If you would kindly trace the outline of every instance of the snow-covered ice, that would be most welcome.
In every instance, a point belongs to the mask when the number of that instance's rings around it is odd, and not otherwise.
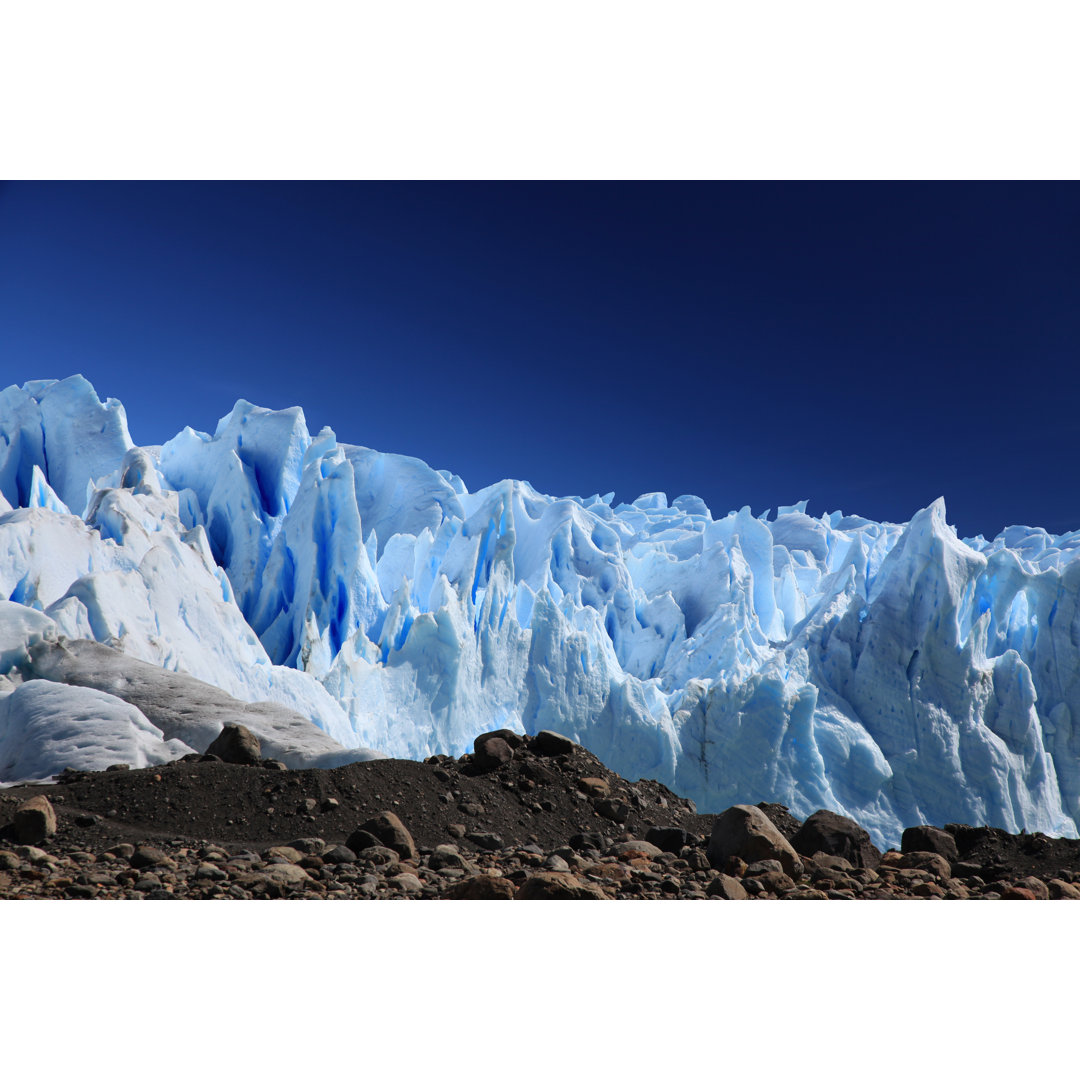
[[[122,407],[78,377],[10,387],[0,394],[0,597],[0,665],[12,678],[0,746],[33,739],[28,706],[8,704],[40,680],[109,695],[139,714],[114,713],[133,764],[148,738],[177,738],[148,669],[187,676],[234,699],[309,720],[326,744],[305,746],[297,760],[326,764],[340,751],[414,757],[467,751],[476,733],[495,727],[557,730],[577,739],[623,776],[653,776],[712,812],[737,802],[781,801],[801,815],[823,807],[857,818],[880,845],[895,845],[906,825],[959,821],[1077,836],[1080,796],[1080,533],[1059,536],[1015,526],[992,540],[958,538],[939,499],[904,524],[879,523],[838,513],[809,517],[804,502],[756,517],[746,508],[715,519],[700,498],[652,493],[615,507],[610,496],[553,498],[511,479],[471,493],[459,478],[413,459],[338,442],[329,428],[311,436],[300,408],[272,412],[240,400],[212,435],[187,428],[161,447],[133,447]],[[109,647],[111,674],[94,681],[87,642]],[[116,673],[129,661],[141,663],[138,677]],[[234,708],[223,699],[207,715]]]

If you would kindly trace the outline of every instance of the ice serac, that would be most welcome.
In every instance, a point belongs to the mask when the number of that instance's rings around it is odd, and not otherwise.
[[[300,715],[350,752],[366,747],[402,757],[465,752],[484,729],[557,730],[579,741],[626,777],[655,776],[708,812],[757,801],[782,801],[802,815],[823,807],[858,819],[879,846],[896,845],[905,826],[953,820],[1076,836],[1080,813],[1080,536],[1014,526],[991,540],[957,538],[940,499],[900,525],[835,512],[814,518],[803,501],[756,517],[747,507],[715,519],[701,498],[650,493],[620,506],[609,496],[553,498],[511,479],[471,493],[459,478],[418,460],[341,442],[330,428],[311,436],[301,409],[268,410],[240,400],[211,435],[187,428],[160,448],[131,446],[118,404],[103,404],[79,377],[9,388],[0,395],[0,597],[0,656],[26,677],[49,678],[44,658],[96,647],[210,685],[242,703],[269,702]],[[130,700],[169,738],[169,710],[149,692]],[[84,456],[66,432],[78,434],[93,450]],[[68,660],[48,670],[89,670]]]

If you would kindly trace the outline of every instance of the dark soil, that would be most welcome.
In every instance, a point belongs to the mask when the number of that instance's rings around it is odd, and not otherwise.
[[[729,861],[711,866],[706,852],[716,815],[698,815],[694,806],[654,780],[626,782],[580,746],[555,755],[542,738],[506,736],[515,749],[511,760],[496,761],[482,751],[456,760],[440,756],[425,761],[377,760],[326,770],[289,771],[274,762],[240,765],[202,757],[147,769],[63,773],[55,784],[34,784],[0,790],[0,898],[413,898],[784,899],[993,899],[1080,898],[1080,841],[951,824],[943,826],[956,840],[958,859],[929,866],[916,855],[887,852],[875,871],[826,855],[808,855],[799,881],[779,873],[780,863]],[[17,837],[12,823],[18,806],[36,794],[46,796],[57,814],[56,833],[29,846]],[[411,835],[416,850],[395,852],[354,842],[357,828],[383,812],[395,813]],[[789,841],[802,823],[780,804],[758,804]],[[652,828],[680,829],[673,847],[636,849],[628,840],[647,841]]]

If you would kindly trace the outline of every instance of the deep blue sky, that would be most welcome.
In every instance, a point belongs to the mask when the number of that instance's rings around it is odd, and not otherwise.
[[[328,423],[342,440],[417,456],[460,474],[471,490],[510,475],[556,495],[615,491],[621,501],[651,490],[702,495],[717,516],[748,503],[755,512],[808,497],[812,514],[834,509],[900,521],[941,494],[962,536],[1024,522],[1059,531],[1080,527],[1080,488],[1074,478],[1080,410],[1080,187],[1074,184],[692,183],[10,184],[0,185],[0,385],[83,372],[101,394],[123,400],[136,442],[161,443],[186,424],[209,431],[239,396],[272,408],[302,404],[313,432]]]

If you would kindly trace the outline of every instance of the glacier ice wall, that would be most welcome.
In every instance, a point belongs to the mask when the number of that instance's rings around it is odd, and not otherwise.
[[[240,400],[212,435],[187,428],[160,448],[132,446],[122,407],[76,378],[7,388],[0,396],[0,500],[0,587],[0,595],[53,621],[58,635],[108,643],[141,660],[200,678],[245,701],[272,700],[298,710],[341,743],[408,757],[467,751],[475,734],[493,727],[562,730],[627,777],[654,776],[710,811],[738,802],[782,801],[801,814],[823,807],[856,817],[880,844],[895,844],[906,825],[953,820],[1076,836],[1080,810],[1080,533],[1057,537],[1035,528],[1009,528],[992,541],[958,539],[939,499],[903,526],[834,513],[810,518],[803,503],[755,518],[746,508],[715,520],[701,499],[648,494],[625,506],[604,498],[553,498],[511,479],[471,493],[459,478],[413,459],[340,443],[329,428],[311,436],[300,408],[272,412]],[[19,654],[18,630],[0,638],[2,656]]]

